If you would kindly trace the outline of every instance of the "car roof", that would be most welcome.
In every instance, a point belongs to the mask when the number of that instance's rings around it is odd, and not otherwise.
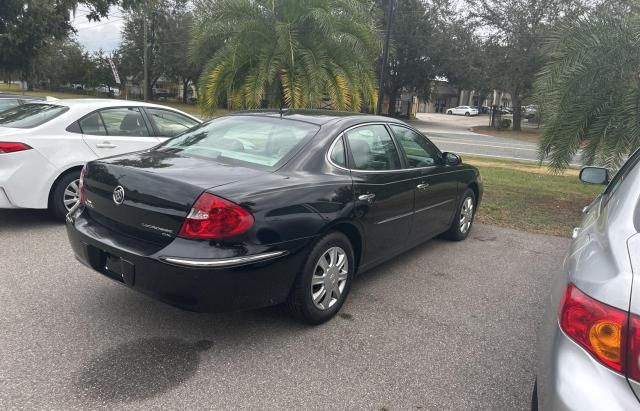
[[[28,100],[40,101],[44,101],[45,99],[46,98],[40,97],[25,95],[17,94],[1,93],[0,93],[0,99],[6,98]]]
[[[363,122],[377,121],[386,122],[400,122],[392,118],[361,113],[326,110],[312,110],[292,109],[274,110],[269,108],[264,110],[257,110],[243,111],[230,114],[228,116],[254,116],[271,117],[275,118],[279,117],[306,122],[318,125],[322,125],[342,120],[359,120]]]
[[[80,106],[83,107],[99,108],[106,107],[139,106],[157,107],[173,109],[171,107],[163,106],[161,105],[131,100],[110,99],[90,98],[78,98],[76,99],[62,99],[53,101],[47,103],[64,106],[72,108]]]
[[[99,109],[113,107],[152,107],[160,109],[164,109],[174,111],[200,121],[198,118],[190,114],[175,108],[168,106],[132,100],[109,99],[89,98],[79,98],[77,99],[59,99],[52,101],[35,101],[29,103],[40,104],[50,104],[65,107],[69,107],[73,113],[83,115]]]

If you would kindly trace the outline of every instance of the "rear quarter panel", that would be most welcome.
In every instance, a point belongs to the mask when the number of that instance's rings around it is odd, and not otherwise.
[[[311,239],[321,234],[329,223],[348,217],[353,213],[353,196],[351,176],[347,173],[321,175],[298,172],[285,174],[274,173],[262,176],[251,181],[240,182],[217,188],[214,192],[239,204],[251,211],[255,219],[255,223],[249,234],[249,240],[257,244],[274,244],[299,239]]]

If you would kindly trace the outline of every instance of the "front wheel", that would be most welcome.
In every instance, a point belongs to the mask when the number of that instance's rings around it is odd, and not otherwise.
[[[455,241],[461,241],[466,239],[472,227],[475,215],[476,198],[473,190],[467,189],[462,196],[462,200],[459,206],[449,229],[444,235],[445,238]]]
[[[447,111],[448,116],[449,115],[452,115],[454,113],[451,111]]]
[[[470,112],[467,112],[466,111],[465,116],[469,117],[470,116]]]
[[[324,236],[314,245],[305,263],[303,270],[298,276],[286,304],[289,312],[295,316],[310,324],[320,324],[329,320],[339,311],[349,292],[355,269],[353,248],[348,238],[339,232],[333,232]]]
[[[79,189],[80,171],[71,171],[61,177],[54,185],[50,202],[49,207],[52,214],[59,220],[64,220],[66,215],[79,200],[80,189]]]

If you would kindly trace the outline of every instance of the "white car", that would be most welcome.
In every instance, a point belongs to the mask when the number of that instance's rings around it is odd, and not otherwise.
[[[165,106],[139,102],[104,99],[71,99],[52,102],[26,103],[0,113],[0,209],[23,208],[48,209],[60,219],[78,202],[80,172],[85,162],[99,158],[148,149],[200,123],[199,119],[177,110]]]
[[[448,115],[456,115],[475,116],[479,115],[479,111],[475,108],[468,106],[459,106],[457,107],[448,109],[447,112]]]

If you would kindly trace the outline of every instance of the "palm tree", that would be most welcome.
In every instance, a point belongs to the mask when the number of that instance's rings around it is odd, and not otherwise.
[[[597,164],[615,169],[640,145],[640,13],[609,13],[599,12],[564,23],[549,38],[545,51],[547,61],[536,82],[537,98],[542,107],[545,124],[539,150],[541,160],[549,159],[551,167],[557,171],[567,167],[574,156],[581,151],[583,164]]]
[[[286,106],[292,108],[318,108],[324,98],[328,98],[335,109],[359,111],[364,107],[374,107],[377,97],[375,64],[380,46],[380,41],[372,12],[363,0],[200,0],[195,4],[197,20],[193,30],[193,52],[196,56],[216,42],[221,46],[208,60],[200,80],[201,104],[205,112],[212,112],[223,101],[231,108],[258,108],[267,104],[272,107]]]

